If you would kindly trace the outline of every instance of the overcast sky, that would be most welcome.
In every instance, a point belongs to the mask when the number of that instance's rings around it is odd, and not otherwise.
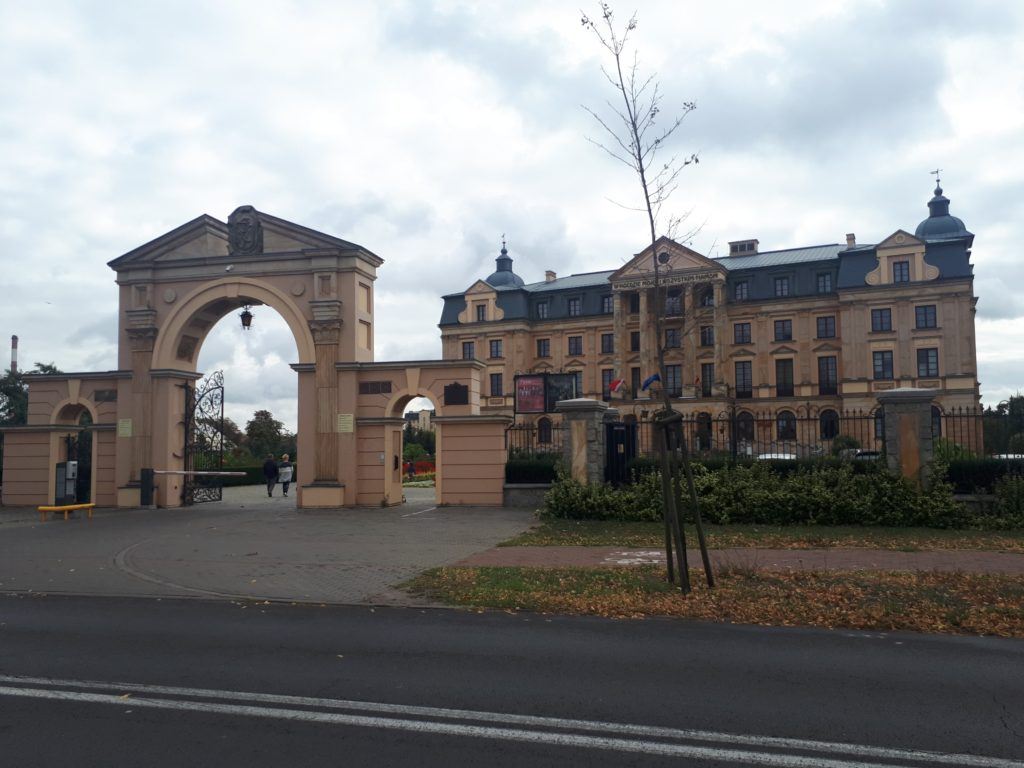
[[[607,201],[637,202],[637,181],[585,140],[597,132],[581,104],[599,108],[612,95],[599,70],[602,52],[583,28],[577,3],[345,2],[0,2],[0,333],[20,335],[20,365],[51,361],[65,371],[115,369],[117,292],[108,261],[205,212],[222,220],[241,204],[359,243],[385,259],[376,284],[376,360],[439,358],[440,295],[459,291],[492,271],[505,232],[516,272],[530,283],[552,268],[560,275],[616,268],[644,246],[645,221]],[[713,256],[730,240],[757,237],[765,250],[844,241],[845,232],[872,243],[924,219],[935,181],[927,172],[939,166],[951,209],[975,235],[978,353],[983,400],[993,404],[1024,387],[1024,262],[1019,241],[1024,213],[1024,2],[679,2],[620,4],[621,17],[638,8],[641,67],[660,74],[667,113],[684,100],[698,103],[675,138],[675,151],[700,153],[700,164],[686,170],[672,207],[702,227],[692,246]],[[228,414],[242,425],[260,407],[295,427],[295,342],[271,309],[257,308],[253,331],[243,335],[233,314],[220,322],[200,352],[201,370],[225,369]]]

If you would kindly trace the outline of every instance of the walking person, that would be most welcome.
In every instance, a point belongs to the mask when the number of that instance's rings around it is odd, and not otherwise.
[[[283,490],[283,496],[287,498],[289,488],[293,475],[293,465],[289,460],[289,454],[284,454],[281,461],[278,465],[278,481],[282,484]]]
[[[278,466],[272,455],[268,455],[263,466],[263,474],[266,481],[268,497],[272,497],[272,492],[274,487],[277,482],[279,474]]]

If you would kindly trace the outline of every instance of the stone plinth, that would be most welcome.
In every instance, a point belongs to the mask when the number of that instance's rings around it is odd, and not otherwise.
[[[933,445],[931,411],[935,390],[911,388],[899,388],[879,393],[878,400],[884,411],[886,461],[891,472],[901,474],[923,487],[929,487],[931,480],[929,469],[933,456]]]
[[[605,448],[605,415],[609,408],[607,403],[587,398],[569,399],[556,403],[556,412],[561,414],[564,422],[565,436],[563,440],[563,456],[572,478],[584,484],[595,484],[603,482],[604,476]]]

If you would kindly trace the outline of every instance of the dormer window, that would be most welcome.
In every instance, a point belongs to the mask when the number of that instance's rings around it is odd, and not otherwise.
[[[486,321],[487,308],[485,304],[476,304],[476,321],[481,322]]]
[[[536,315],[538,319],[547,319],[549,315],[549,305],[547,301],[541,302],[536,305]]]
[[[755,239],[740,241],[733,241],[729,243],[730,249],[730,255],[753,255],[757,253],[759,241]]]
[[[896,283],[910,282],[910,265],[909,261],[896,261],[892,263],[893,271],[893,282]]]

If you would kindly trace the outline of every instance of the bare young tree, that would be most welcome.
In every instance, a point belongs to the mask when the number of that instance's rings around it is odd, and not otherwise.
[[[630,37],[638,26],[635,12],[621,29],[616,27],[613,12],[609,4],[601,2],[599,19],[593,19],[581,11],[581,25],[591,32],[613,60],[613,69],[602,67],[603,74],[617,93],[615,101],[606,102],[612,116],[606,118],[590,107],[583,106],[603,130],[605,140],[587,139],[606,153],[632,170],[641,184],[643,206],[617,205],[645,214],[649,225],[655,306],[654,316],[658,372],[661,382],[662,408],[658,416],[659,450],[661,461],[667,560],[669,579],[674,581],[673,543],[681,588],[684,593],[690,591],[685,536],[681,520],[683,477],[695,522],[708,586],[714,583],[680,414],[673,409],[668,392],[662,320],[664,301],[661,278],[662,267],[668,264],[658,252],[659,226],[666,203],[677,189],[681,172],[688,166],[699,162],[698,154],[664,156],[666,145],[686,118],[696,107],[695,102],[682,102],[674,116],[665,119],[662,115],[663,95],[656,75],[642,75],[635,49],[630,61],[626,61]],[[674,240],[687,216],[664,218],[665,235]],[[690,333],[695,330],[701,312],[696,310],[684,321]],[[690,239],[696,233],[691,231],[684,239]]]

